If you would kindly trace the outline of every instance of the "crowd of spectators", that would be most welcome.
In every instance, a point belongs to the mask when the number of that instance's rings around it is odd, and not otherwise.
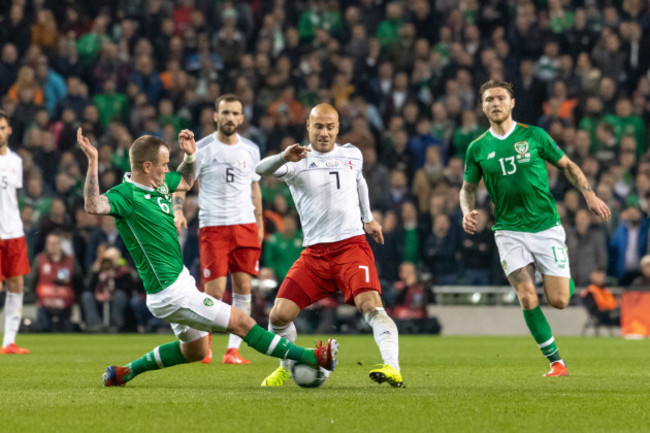
[[[567,235],[572,270],[577,286],[589,286],[592,270],[605,271],[613,284],[629,285],[641,274],[641,258],[649,251],[648,216],[650,209],[650,157],[647,128],[650,112],[650,2],[641,0],[459,0],[358,0],[117,0],[98,2],[75,0],[15,0],[0,2],[0,106],[10,115],[13,132],[9,146],[23,157],[25,186],[18,197],[32,260],[47,247],[49,234],[58,233],[64,253],[74,258],[84,288],[75,292],[89,322],[96,323],[103,292],[96,288],[101,273],[125,263],[111,248],[128,258],[111,219],[87,215],[83,209],[82,187],[86,161],[74,143],[78,126],[99,149],[100,188],[103,192],[119,182],[129,168],[128,148],[134,138],[151,133],[175,145],[178,131],[190,127],[198,138],[214,132],[213,103],[221,93],[232,92],[243,98],[246,121],[240,132],[259,145],[262,156],[276,153],[294,142],[306,142],[304,122],[312,105],[331,102],[340,113],[340,143],[350,142],[362,149],[372,208],[384,228],[385,246],[372,245],[388,301],[422,299],[420,294],[403,292],[428,276],[436,285],[506,284],[490,230],[493,214],[484,188],[479,191],[480,228],[474,237],[463,234],[458,198],[466,149],[486,128],[476,89],[487,79],[507,79],[515,85],[515,120],[543,127],[586,174],[595,191],[612,209],[613,219],[605,224],[590,216],[581,197],[559,171],[549,165],[549,180]],[[299,251],[300,230],[288,188],[269,177],[262,180],[267,240],[262,262],[279,281]],[[181,237],[186,265],[196,267],[196,222]],[[137,308],[138,282],[129,293],[115,295],[117,309]],[[187,215],[196,215],[196,199],[187,202]],[[181,162],[177,145],[170,166]],[[110,326],[122,326],[119,317],[111,317]]]

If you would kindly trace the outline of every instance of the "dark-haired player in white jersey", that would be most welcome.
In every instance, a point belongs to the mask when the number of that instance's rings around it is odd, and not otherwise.
[[[262,202],[259,182],[260,176],[253,171],[260,158],[259,147],[236,131],[244,120],[242,99],[233,94],[224,94],[217,99],[214,119],[218,126],[218,130],[197,142],[197,180],[200,185],[198,201],[199,207],[199,233],[201,266],[205,292],[218,299],[223,298],[229,273],[232,278],[232,305],[251,315],[251,287],[252,277],[258,274],[262,240],[263,236]],[[239,353],[241,338],[231,333],[226,352],[221,361],[225,364],[250,364]],[[176,192],[174,196],[175,223],[178,230],[188,225],[182,211],[185,192]],[[212,359],[211,343],[210,350],[203,363],[210,363]]]
[[[511,116],[515,101],[512,85],[504,81],[488,81],[481,86],[479,93],[482,108],[490,123],[491,128],[475,140],[468,146],[463,186],[459,196],[463,217],[463,229],[469,234],[475,233],[477,225],[476,192],[481,177],[494,204],[495,222],[493,228],[502,266],[509,281],[515,290],[522,308],[525,321],[543,355],[549,360],[551,368],[546,377],[568,376],[568,370],[560,355],[549,325],[540,307],[535,285],[535,270],[542,274],[545,293],[550,305],[556,308],[567,307],[575,286],[571,278],[564,232],[548,182],[546,161],[563,170],[564,174],[583,195],[590,211],[604,220],[610,219],[610,211],[606,204],[595,195],[581,169],[569,159],[548,134],[540,128],[515,122]]]
[[[17,199],[17,189],[22,188],[23,180],[22,158],[8,148],[9,137],[12,133],[8,117],[5,112],[0,111],[0,291],[5,285],[7,289],[5,304],[5,323],[3,340],[0,354],[28,354],[29,350],[21,348],[14,343],[20,324],[22,314],[23,300],[24,275],[29,273],[30,269],[27,256],[27,249]]]
[[[315,350],[303,349],[281,337],[263,329],[247,314],[197,290],[194,279],[182,263],[181,252],[171,207],[171,194],[177,190],[191,189],[195,177],[196,145],[191,131],[183,130],[179,135],[179,146],[186,154],[177,171],[169,172],[169,145],[156,137],[145,135],[134,141],[129,150],[131,172],[125,174],[124,181],[104,194],[99,195],[98,168],[98,151],[78,129],[77,139],[82,150],[88,158],[88,169],[84,190],[85,210],[92,214],[115,216],[117,229],[134,261],[147,295],[147,306],[154,316],[168,321],[179,341],[164,344],[125,366],[108,366],[103,378],[105,386],[121,386],[143,372],[201,360],[208,352],[208,332],[228,332],[241,336],[249,346],[262,353],[279,358],[297,360],[331,370],[335,368],[338,345],[332,338],[324,347],[320,341]]]
[[[381,291],[372,252],[365,238],[364,229],[378,242],[383,244],[382,227],[373,219],[368,198],[368,188],[362,173],[362,156],[360,150],[351,144],[336,145],[339,126],[338,112],[330,104],[320,104],[313,108],[306,125],[309,134],[310,146],[305,148],[295,143],[280,154],[266,158],[257,165],[256,172],[261,175],[272,175],[284,181],[289,186],[301,220],[305,248],[288,273],[278,292],[270,317],[269,329],[293,342],[297,335],[293,321],[304,308],[338,290],[344,294],[346,302],[354,303],[372,328],[384,362],[370,371],[370,377],[378,383],[387,382],[394,387],[403,387],[398,358],[398,332],[394,322],[385,312],[380,296]],[[281,366],[265,379],[261,386],[282,386],[289,377],[289,364],[281,360]]]

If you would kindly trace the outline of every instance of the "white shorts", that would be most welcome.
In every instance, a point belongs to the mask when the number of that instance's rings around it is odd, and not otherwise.
[[[230,318],[231,306],[209,295],[199,292],[196,288],[196,282],[185,266],[177,280],[171,285],[156,294],[148,294],[146,300],[147,306],[153,315],[170,323],[176,337],[183,342],[188,343],[196,340],[206,335],[211,331],[223,332],[227,328]]]
[[[558,276],[570,278],[570,270],[568,252],[565,242],[566,236],[562,226],[557,226],[540,232],[534,233],[499,230],[495,232],[495,240],[498,248],[501,264],[507,277],[513,272],[533,262],[537,271],[543,275]]]

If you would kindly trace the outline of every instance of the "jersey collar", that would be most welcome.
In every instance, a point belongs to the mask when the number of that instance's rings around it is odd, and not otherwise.
[[[227,144],[220,141],[218,137],[218,131],[216,131],[212,133],[214,137],[216,142],[222,145],[227,146],[235,146],[241,144],[241,136],[236,131],[235,133],[237,137],[237,142],[233,144]]]
[[[509,137],[514,131],[517,125],[518,124],[514,121],[513,120],[513,125],[509,131],[507,131],[505,135],[501,136],[494,132],[493,128],[491,127],[490,126],[489,132],[496,138],[500,140],[503,140]]]
[[[136,182],[131,179],[131,172],[128,172],[124,174],[124,181],[130,183],[139,188],[150,192],[154,192],[155,190],[154,188],[145,186]]]
[[[311,153],[319,156],[328,155],[335,151],[341,145],[335,142],[335,144],[334,148],[330,151],[325,153],[317,151],[310,145]]]

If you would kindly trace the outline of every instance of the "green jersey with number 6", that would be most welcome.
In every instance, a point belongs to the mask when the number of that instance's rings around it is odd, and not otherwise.
[[[494,204],[496,221],[493,230],[506,230],[535,233],[561,224],[554,199],[550,192],[545,161],[555,164],[565,154],[545,131],[537,127],[515,123],[514,129],[505,137],[496,137],[490,129],[471,143],[467,151],[464,180],[470,183],[477,183],[484,178],[486,188]]]
[[[151,294],[159,292],[174,283],[183,269],[181,250],[175,226],[171,202],[171,195],[176,189],[182,178],[179,172],[168,172],[163,184],[156,189],[137,184],[132,181],[129,173],[125,174],[123,183],[114,187],[105,193],[111,208],[110,214],[116,218],[116,226],[124,242],[134,261],[147,293]]]

